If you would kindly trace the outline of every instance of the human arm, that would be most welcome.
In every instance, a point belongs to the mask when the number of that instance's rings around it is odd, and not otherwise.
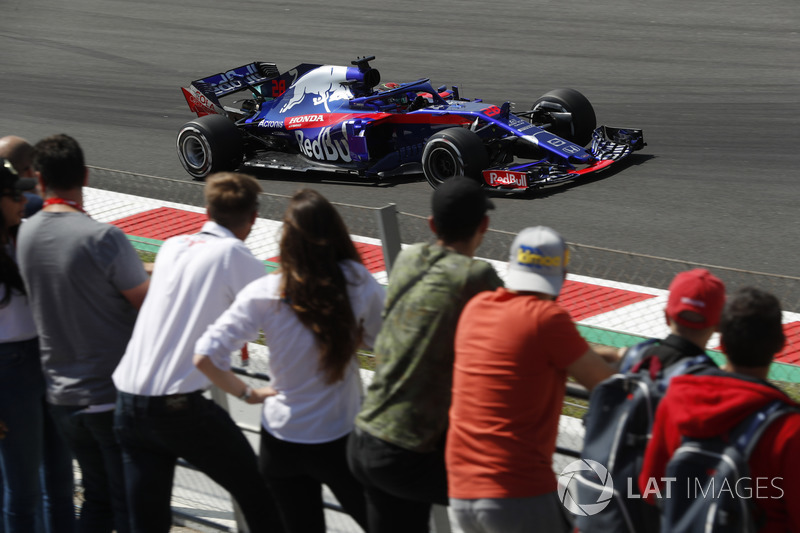
[[[278,393],[270,386],[256,389],[250,395],[244,394],[249,388],[242,380],[231,371],[230,353],[239,348],[246,342],[256,338],[260,330],[261,305],[263,301],[259,296],[263,291],[260,280],[256,280],[240,291],[232,305],[205,331],[195,345],[194,365],[213,383],[221,389],[250,403],[260,403],[267,397]]]
[[[612,357],[611,350],[601,347],[592,347],[583,339],[571,317],[560,305],[552,301],[541,303],[546,308],[541,312],[537,329],[541,332],[542,344],[545,348],[551,363],[558,368],[563,369],[580,384],[590,391],[599,383],[614,374],[614,368],[607,363],[603,356]]]
[[[194,365],[202,372],[206,375],[211,382],[222,390],[250,404],[258,404],[263,402],[267,397],[276,395],[277,391],[270,386],[267,386],[254,389],[250,387],[230,370],[223,370],[217,367],[209,357],[201,354],[195,354],[193,358]]]
[[[96,259],[106,270],[106,275],[109,280],[119,291],[128,302],[136,309],[140,309],[149,288],[150,277],[136,251],[121,230],[114,226],[109,226],[104,235],[97,249]]]
[[[590,391],[599,383],[614,374],[614,370],[606,361],[602,355],[591,346],[587,351],[571,364],[567,368],[568,374]]]
[[[609,365],[615,370],[618,370],[622,358],[627,348],[625,347],[620,347],[620,348],[602,345],[592,344],[593,350]]]
[[[134,308],[140,309],[143,303],[148,290],[149,288],[150,280],[149,278],[137,286],[131,289],[120,291]]]

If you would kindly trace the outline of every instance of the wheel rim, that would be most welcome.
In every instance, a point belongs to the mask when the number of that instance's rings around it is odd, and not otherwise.
[[[436,182],[441,183],[457,174],[460,167],[460,165],[453,153],[449,149],[443,148],[434,148],[429,157],[429,169],[430,177]]]
[[[185,138],[182,143],[181,148],[182,153],[187,164],[192,168],[200,170],[205,166],[208,160],[208,152],[206,146],[201,140],[194,136],[190,135]]]

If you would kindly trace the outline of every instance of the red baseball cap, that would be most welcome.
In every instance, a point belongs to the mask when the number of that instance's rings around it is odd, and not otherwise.
[[[696,329],[704,329],[718,324],[725,302],[725,287],[722,281],[707,270],[699,268],[682,272],[675,276],[669,288],[669,294],[666,312],[667,316],[676,322],[686,327]],[[692,320],[680,314],[685,312],[691,312],[697,315],[700,320]]]

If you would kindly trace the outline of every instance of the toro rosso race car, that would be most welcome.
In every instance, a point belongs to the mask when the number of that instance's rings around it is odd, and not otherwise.
[[[256,62],[198,80],[182,90],[191,110],[199,117],[181,127],[176,141],[181,164],[194,179],[202,179],[211,173],[248,167],[254,168],[347,173],[372,179],[422,172],[433,188],[454,175],[464,175],[483,182],[487,187],[509,190],[533,190],[571,182],[583,176],[600,172],[645,146],[642,130],[596,126],[595,111],[585,96],[573,89],[555,89],[538,98],[530,111],[512,112],[510,101],[498,106],[460,97],[458,86],[433,88],[428,78],[406,83],[381,83],[379,71],[369,65],[374,56],[352,60],[352,66],[301,64],[281,74],[274,63]]]

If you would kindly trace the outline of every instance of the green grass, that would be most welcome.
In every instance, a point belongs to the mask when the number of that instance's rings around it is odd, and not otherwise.
[[[156,253],[147,251],[139,250],[137,250],[139,257],[143,262],[147,263],[151,263],[155,261]]]

